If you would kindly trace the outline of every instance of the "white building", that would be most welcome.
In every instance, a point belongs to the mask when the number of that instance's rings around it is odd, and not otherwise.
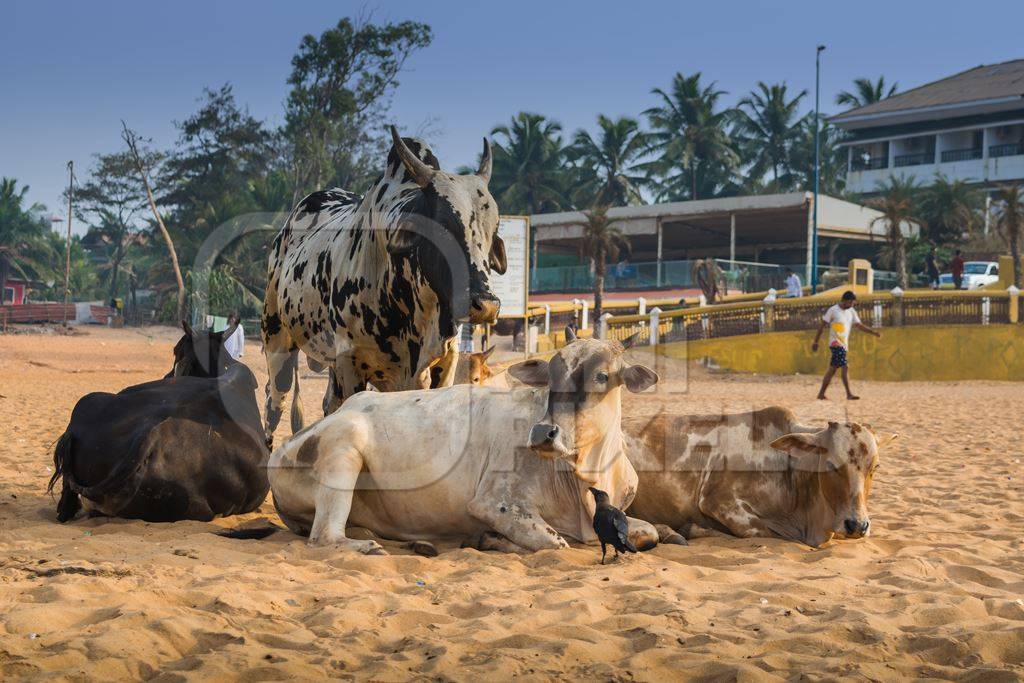
[[[1001,183],[1024,181],[1024,59],[992,65],[985,65],[900,93],[882,101],[848,111],[831,118],[831,122],[850,136],[843,144],[848,150],[847,190],[856,193],[872,193],[892,175],[912,176],[921,184],[928,184],[939,172],[945,176],[991,187]]]

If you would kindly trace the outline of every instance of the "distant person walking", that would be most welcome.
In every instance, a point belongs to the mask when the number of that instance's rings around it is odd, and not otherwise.
[[[965,262],[962,256],[962,252],[958,249],[950,263],[950,269],[955,289],[959,290],[962,288],[964,268]]]
[[[244,331],[238,313],[232,312],[227,319],[229,329],[233,324],[237,323],[237,327],[234,332],[228,339],[224,341],[224,348],[234,360],[240,360],[244,354]]]
[[[787,276],[785,281],[786,289],[786,293],[788,297],[802,297],[802,284],[799,276],[791,269],[786,269]]]
[[[938,289],[939,279],[939,272],[936,260],[936,250],[933,246],[929,251],[926,257],[926,270],[929,284],[932,289]]]
[[[823,317],[812,346],[814,353],[818,350],[820,337],[825,327],[829,326],[829,344],[831,359],[829,367],[824,376],[817,399],[826,400],[826,391],[836,371],[841,368],[841,376],[848,400],[858,400],[859,396],[854,395],[850,388],[848,376],[848,345],[851,328],[855,327],[876,337],[881,337],[880,333],[868,326],[863,324],[854,308],[856,301],[856,297],[853,291],[846,291],[842,296],[841,301],[829,308]]]

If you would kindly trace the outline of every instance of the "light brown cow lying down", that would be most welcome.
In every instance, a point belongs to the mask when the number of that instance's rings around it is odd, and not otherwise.
[[[667,525],[688,538],[724,533],[741,537],[780,537],[818,547],[833,538],[859,538],[871,532],[867,504],[879,449],[897,436],[876,437],[868,425],[831,423],[823,429],[798,425],[792,412],[778,406],[748,413],[710,416],[675,416],[663,413],[653,418],[636,419],[622,424],[628,439],[627,452],[639,476],[637,496],[628,511],[631,516],[657,524]]]

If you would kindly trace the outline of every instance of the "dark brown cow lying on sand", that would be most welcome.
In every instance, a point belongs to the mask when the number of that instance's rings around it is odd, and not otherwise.
[[[252,511],[262,503],[269,488],[265,466],[269,454],[264,444],[262,424],[256,400],[257,380],[247,366],[232,359],[222,346],[235,330],[234,326],[223,333],[196,332],[183,323],[186,332],[175,348],[174,368],[165,378],[129,387],[116,394],[97,392],[79,399],[64,434],[58,440],[54,454],[55,471],[48,488],[62,483],[56,518],[62,523],[74,518],[83,506],[89,513],[157,522],[203,520]]]
[[[639,476],[638,491],[629,512],[631,516],[677,530],[685,537],[692,538],[722,533],[742,537],[779,537],[818,547],[833,538],[859,538],[871,532],[867,503],[880,448],[897,436],[876,437],[868,425],[831,422],[823,429],[799,425],[791,411],[777,406],[748,413],[712,416],[675,416],[663,413],[652,419],[625,421],[622,428],[630,440],[626,451]]]

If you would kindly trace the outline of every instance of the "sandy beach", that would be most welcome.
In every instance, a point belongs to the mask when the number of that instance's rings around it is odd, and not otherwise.
[[[118,330],[91,328],[76,336],[0,335],[0,678],[242,680],[335,677],[381,680],[416,678],[444,680],[519,679],[663,680],[667,677],[724,680],[923,678],[1007,681],[1024,679],[1024,449],[1021,437],[1023,386],[995,382],[855,384],[863,400],[848,404],[834,385],[831,402],[814,401],[818,378],[715,375],[696,370],[685,380],[671,367],[660,393],[624,399],[627,416],[651,414],[662,404],[678,412],[736,411],[776,404],[792,408],[804,423],[851,419],[902,435],[882,456],[870,503],[873,535],[816,549],[776,540],[700,539],[687,547],[666,546],[601,567],[598,548],[584,547],[519,556],[445,547],[436,559],[412,555],[396,543],[384,542],[391,556],[363,556],[307,547],[304,539],[282,532],[258,542],[216,537],[214,530],[278,521],[269,499],[257,513],[205,523],[148,524],[136,521],[95,519],[55,524],[55,501],[44,490],[52,471],[51,450],[79,397],[93,390],[114,391],[167,373],[176,332],[169,328]],[[302,386],[307,422],[319,415],[325,379],[307,373]],[[258,343],[249,343],[245,360],[264,382],[266,371]],[[289,435],[282,424],[277,443]]]

